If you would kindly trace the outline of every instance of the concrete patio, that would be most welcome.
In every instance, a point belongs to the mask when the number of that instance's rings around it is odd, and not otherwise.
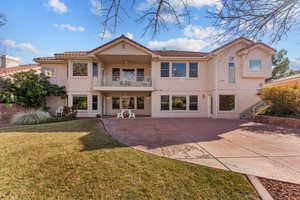
[[[300,184],[300,129],[290,129],[275,126],[237,120],[225,120],[198,118],[181,118],[179,119],[153,118],[121,119],[107,118],[102,120],[106,128],[110,134],[120,142],[139,150],[158,155],[201,165],[247,174],[283,181]]]

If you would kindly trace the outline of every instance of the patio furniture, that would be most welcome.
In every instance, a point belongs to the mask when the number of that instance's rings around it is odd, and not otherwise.
[[[124,118],[125,109],[124,111],[123,109],[118,113],[117,114],[117,118]]]
[[[63,116],[63,112],[64,108],[65,107],[61,106],[57,108],[56,113],[57,118],[58,117],[62,117]]]
[[[129,109],[128,111],[129,113],[129,118],[135,118],[135,114],[136,113],[132,112],[133,111]]]

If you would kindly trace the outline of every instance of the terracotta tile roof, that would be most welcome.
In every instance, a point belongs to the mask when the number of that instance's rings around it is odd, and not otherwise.
[[[168,50],[155,50],[157,51],[152,51],[156,54],[162,56],[179,57],[203,57],[207,55],[208,55],[208,53],[200,52],[184,51]]]
[[[37,62],[41,62],[54,61],[62,61],[63,63],[63,60],[60,60],[54,57],[39,57],[32,59]]]
[[[88,52],[86,51],[71,51],[67,52],[54,54],[56,57],[60,57],[63,56],[61,57],[68,56],[86,56]]]
[[[27,65],[21,65],[14,67],[3,68],[1,69],[0,67],[0,76],[3,76],[19,72],[32,69],[39,69],[41,66],[38,64],[29,64]]]
[[[251,48],[257,45],[261,45],[265,46],[265,47],[270,49],[276,52],[276,50],[268,45],[264,43],[260,42],[255,42],[257,43],[253,43],[253,44],[241,49],[236,52],[239,53],[243,51]]]
[[[232,41],[225,44],[211,51],[211,53],[213,53],[217,51],[230,45],[239,40],[245,40],[251,43],[251,44],[254,43],[253,41],[248,39],[248,38],[243,37],[239,37],[239,38],[232,40]]]

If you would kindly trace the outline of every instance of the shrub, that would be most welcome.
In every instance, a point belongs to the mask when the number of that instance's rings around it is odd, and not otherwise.
[[[70,107],[66,106],[64,106],[63,111],[63,116],[66,117],[70,118],[71,119],[75,119],[77,115],[77,108],[74,106]]]
[[[47,112],[46,112],[39,110],[27,110],[27,111],[16,113],[18,114],[13,115],[12,120],[11,118],[11,123],[13,124],[22,125],[37,124],[44,120],[51,118],[50,114]]]
[[[287,117],[300,117],[300,87],[298,86],[269,86],[262,88],[262,89],[259,94],[259,95],[264,102],[267,103],[268,107],[259,111],[258,114],[262,114],[278,116]]]

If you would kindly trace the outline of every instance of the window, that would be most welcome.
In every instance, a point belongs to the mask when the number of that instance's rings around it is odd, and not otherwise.
[[[88,64],[86,63],[73,63],[73,76],[88,76]]]
[[[170,105],[169,100],[169,96],[161,96],[161,110],[164,111],[169,110]]]
[[[74,106],[79,110],[86,110],[88,109],[87,96],[73,96],[73,106]]]
[[[55,75],[55,69],[51,67],[43,67],[42,70],[42,72],[45,76],[50,77],[54,77]]]
[[[189,110],[193,110],[192,111],[198,110],[198,96],[190,96],[189,99]]]
[[[137,75],[136,80],[139,81],[144,81],[144,69],[142,68],[138,69],[137,70]]]
[[[137,98],[137,109],[139,109],[143,110],[144,108],[144,97],[142,96],[138,97]]]
[[[172,77],[186,77],[186,63],[172,63]]]
[[[186,97],[184,96],[172,96],[172,110],[186,110]]]
[[[250,60],[249,63],[249,69],[254,71],[258,71],[262,69],[262,65],[261,60]]]
[[[120,79],[120,68],[113,68],[112,71],[112,81],[119,81]]]
[[[169,77],[169,63],[167,62],[161,62],[161,77]]]
[[[228,77],[228,82],[231,83],[235,83],[236,79],[235,81],[236,77],[235,79],[235,64],[234,57],[230,57],[229,59],[228,68],[228,74],[229,72]]]
[[[120,97],[112,97],[112,109],[120,109]]]
[[[98,110],[98,96],[97,95],[93,95],[92,98],[92,110]]]
[[[125,80],[130,81],[134,81],[135,79],[135,70],[133,69],[123,69],[122,71],[123,75],[122,73],[122,79]]]
[[[220,95],[219,98],[219,110],[222,111],[234,111],[235,109],[235,95]]]
[[[189,77],[196,78],[194,77],[198,77],[198,63],[189,63]]]
[[[93,77],[98,77],[98,67],[97,63],[93,63]]]
[[[121,100],[121,105],[122,109],[132,109],[136,108],[134,106],[134,97],[122,97]]]

